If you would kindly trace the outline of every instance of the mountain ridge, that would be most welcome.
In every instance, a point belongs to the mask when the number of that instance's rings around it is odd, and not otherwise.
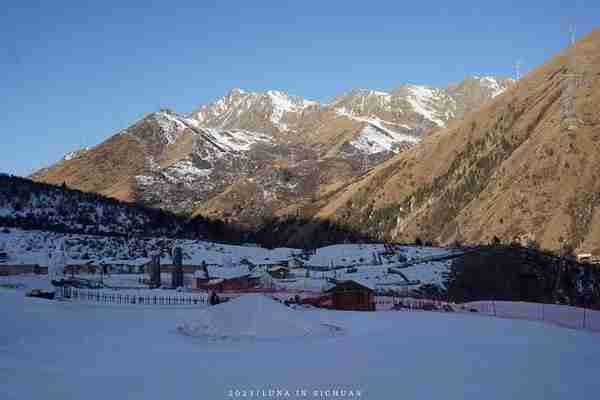
[[[596,228],[600,218],[600,201],[598,145],[599,138],[597,109],[600,99],[600,32],[598,29],[533,71],[481,108],[446,128],[432,132],[418,145],[377,166],[361,177],[357,177],[311,206],[311,218],[343,222],[351,228],[358,227],[384,240],[409,241],[416,238],[443,243],[462,242],[473,243],[490,242],[495,238],[510,242],[530,243],[550,249],[566,247],[600,254],[600,230]]]
[[[165,109],[147,115],[98,145],[84,151],[73,152],[59,162],[32,175],[33,180],[56,184],[65,183],[71,187],[186,214],[197,215],[202,214],[251,227],[259,226],[265,219],[292,214],[342,181],[353,177],[418,143],[431,131],[443,127],[479,102],[467,103],[466,98],[493,98],[487,81],[469,78],[472,82],[467,90],[459,93],[463,100],[454,100],[447,89],[438,89],[416,85],[403,85],[388,93],[374,90],[352,90],[334,98],[332,102],[324,104],[300,98],[281,91],[251,92],[234,88],[224,96],[187,114]],[[492,79],[496,87],[504,89],[512,84],[511,79]]]

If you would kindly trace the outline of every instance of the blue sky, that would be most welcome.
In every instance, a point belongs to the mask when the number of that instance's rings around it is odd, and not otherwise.
[[[166,107],[182,112],[188,112],[223,95],[233,87],[257,91],[276,89],[315,100],[327,101],[336,95],[357,87],[387,90],[406,82],[443,86],[469,75],[514,75],[514,61],[522,58],[526,70],[538,65],[567,45],[569,24],[576,24],[578,37],[598,26],[600,1],[438,1],[285,1],[113,1],[14,1],[3,2],[0,18],[0,172],[25,175],[53,162],[71,150],[96,144],[150,112]]]

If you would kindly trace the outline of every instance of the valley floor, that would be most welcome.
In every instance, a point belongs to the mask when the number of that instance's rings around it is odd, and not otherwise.
[[[132,306],[99,306],[53,302],[23,297],[23,291],[0,289],[0,313],[2,321],[0,332],[0,390],[3,399],[157,399],[179,398],[224,399],[235,397],[235,390],[288,389],[293,399],[297,390],[307,390],[307,398],[325,397],[326,392],[314,394],[313,390],[345,389],[369,399],[534,399],[597,398],[600,388],[600,335],[557,327],[537,322],[497,319],[482,316],[417,312],[368,312],[302,311],[308,318],[342,327],[346,332],[343,336],[305,339],[212,341],[180,335],[175,328],[179,323],[193,319],[202,309]]]

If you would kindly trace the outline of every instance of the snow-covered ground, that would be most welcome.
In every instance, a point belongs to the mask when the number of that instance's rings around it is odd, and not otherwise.
[[[268,249],[249,246],[239,246],[196,240],[157,238],[134,238],[128,239],[113,237],[76,234],[64,234],[53,232],[34,230],[25,230],[14,228],[6,228],[7,232],[0,231],[0,251],[7,253],[8,259],[7,264],[37,264],[46,266],[58,243],[64,239],[67,255],[69,261],[80,261],[84,263],[89,261],[138,265],[148,260],[147,254],[153,251],[170,249],[175,246],[182,247],[184,254],[184,263],[200,265],[204,260],[207,264],[218,264],[237,263],[244,258],[255,263],[278,260],[287,260],[301,250],[286,248]],[[171,257],[163,257],[162,262],[168,264],[172,262]]]
[[[308,264],[313,265],[329,265],[333,262],[335,265],[352,266],[358,264],[373,264],[377,255],[386,251],[384,244],[339,244],[318,248],[315,253],[309,259]],[[392,263],[399,260],[398,256],[404,257],[408,260],[419,259],[425,257],[449,255],[453,251],[445,248],[418,246],[394,246],[394,253],[388,258],[384,258],[380,261]]]
[[[165,246],[169,248],[177,245],[183,248],[185,264],[199,264],[203,261],[220,264],[229,261],[235,263],[245,259],[257,264],[289,259],[302,253],[301,249],[285,248],[269,249],[251,246],[240,246],[197,240],[154,238],[134,238],[127,240],[121,238],[76,234],[64,234],[44,231],[7,228],[8,233],[0,232],[0,251],[5,251],[8,255],[10,264],[28,264],[35,263],[46,265],[50,254],[55,250],[57,244],[64,238],[68,259],[78,260],[89,259],[108,262],[136,260],[142,250],[148,252]],[[385,246],[381,244],[342,244],[319,248],[306,260],[309,265],[329,266],[333,263],[337,266],[350,266],[358,264],[364,265],[372,263],[377,254],[385,252]],[[405,257],[409,260],[433,256],[442,256],[452,253],[450,249],[422,246],[396,246],[395,254],[381,260],[387,263],[399,260],[398,256]],[[171,263],[170,259],[165,258],[162,262]]]
[[[183,322],[195,320],[204,310],[184,308],[141,308],[133,306],[111,307],[53,302],[23,297],[22,292],[0,289],[0,313],[3,322],[0,331],[0,391],[2,399],[154,399],[177,398],[226,399],[237,390],[265,390],[275,389],[288,390],[294,399],[297,390],[307,390],[307,398],[325,398],[325,392],[314,394],[314,390],[339,390],[351,390],[368,399],[562,399],[595,399],[600,389],[600,335],[526,321],[499,319],[461,314],[382,312],[369,313],[322,311],[303,311],[306,319],[342,327],[344,334],[333,337],[286,338],[278,340],[240,340],[216,341],[179,334],[175,328]]]
[[[216,306],[207,308],[195,316],[193,320],[184,322],[177,327],[178,331],[189,336],[217,340],[244,339],[248,340],[265,339],[277,340],[293,338],[324,336],[331,336],[342,332],[340,328],[333,325],[309,319],[307,312],[292,309],[277,301],[261,294],[247,294]]]
[[[274,285],[282,288],[310,290],[321,290],[330,287],[325,278],[350,279],[360,279],[382,285],[387,289],[405,288],[405,281],[400,275],[388,273],[389,267],[400,268],[407,279],[420,283],[411,285],[412,290],[426,284],[444,286],[444,274],[449,270],[451,261],[447,260],[424,262],[428,259],[452,254],[453,250],[444,248],[409,246],[386,247],[382,244],[344,244],[322,247],[309,254],[299,249],[285,248],[268,249],[250,246],[239,246],[203,241],[167,239],[161,238],[127,239],[85,235],[74,235],[40,231],[26,231],[10,227],[7,234],[0,231],[0,250],[8,254],[7,264],[38,264],[46,267],[57,250],[57,243],[64,243],[67,262],[77,264],[90,262],[139,266],[149,261],[147,255],[156,250],[168,250],[175,246],[182,247],[185,265],[200,265],[204,263],[215,266],[232,267],[245,260],[257,265],[266,265],[298,259],[308,267],[344,267],[335,271],[317,272],[309,270],[308,277],[305,267],[292,270],[295,281],[273,281]],[[108,278],[107,284],[113,286],[138,286],[139,275],[127,276],[115,274]],[[167,254],[160,261],[164,264],[172,264],[171,258]],[[408,267],[403,264],[417,260],[425,261],[420,264]],[[357,267],[353,273],[345,267]]]

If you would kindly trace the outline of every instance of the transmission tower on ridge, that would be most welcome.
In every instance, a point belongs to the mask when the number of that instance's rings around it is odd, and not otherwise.
[[[515,63],[515,79],[516,81],[520,80],[521,76],[521,74],[522,60],[517,60]]]
[[[577,129],[580,122],[577,116],[576,106],[575,102],[577,94],[577,90],[583,81],[586,69],[585,66],[587,64],[583,56],[576,54],[572,48],[576,42],[575,28],[573,24],[569,28],[569,46],[567,64],[567,68],[564,77],[564,87],[562,97],[562,112],[563,122],[567,130],[573,130]]]
[[[574,25],[570,25],[569,29],[570,43],[571,46],[575,44],[576,38],[576,29]]]

